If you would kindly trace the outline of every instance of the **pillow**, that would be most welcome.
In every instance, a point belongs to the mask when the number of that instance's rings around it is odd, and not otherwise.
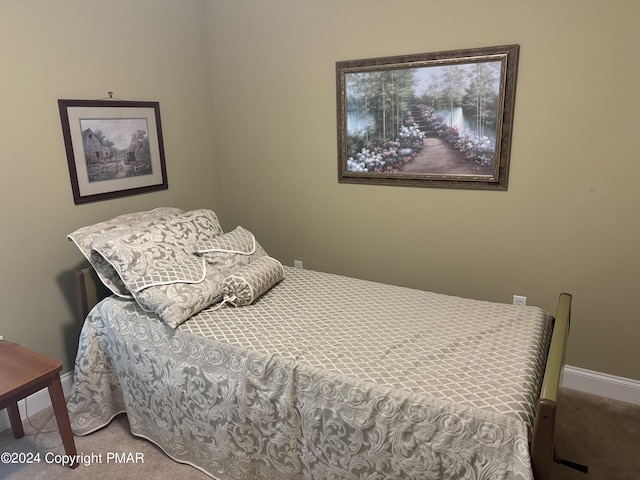
[[[248,255],[255,253],[256,249],[256,241],[254,235],[250,232],[239,225],[232,231],[214,238],[205,240],[197,243],[194,247],[196,252],[201,254],[219,252],[238,253]]]
[[[175,328],[192,316],[211,305],[221,300],[221,285],[224,278],[219,271],[207,265],[204,279],[198,283],[178,282],[174,283],[154,285],[143,289],[134,293],[135,299],[143,310],[157,314],[162,321],[170,327]]]
[[[105,234],[109,232],[143,228],[154,222],[163,222],[176,215],[184,213],[182,209],[171,207],[160,207],[153,210],[131,213],[118,216],[109,220],[79,228],[67,236],[78,248],[94,269],[104,285],[115,294],[121,297],[131,298],[130,293],[115,270],[100,254],[93,250],[93,243]]]
[[[179,269],[194,251],[194,245],[204,240],[212,238],[222,233],[217,217],[212,211],[202,209],[182,213],[161,221],[154,222],[141,229],[125,229],[107,233],[93,242],[93,250],[102,256],[116,271],[126,288],[132,293],[157,282],[151,280],[150,283],[140,282],[140,278],[157,276],[159,271],[169,268]],[[202,280],[205,270],[204,261],[200,261],[197,276]],[[169,278],[159,283],[169,283],[181,281],[181,278]],[[188,266],[193,269],[195,264],[191,262]]]
[[[166,266],[166,267],[147,270],[146,274],[137,278],[132,278],[128,285],[131,291],[136,293],[148,287],[178,283],[182,283],[193,284],[202,282],[205,278],[206,272],[205,261],[201,257],[189,256]]]
[[[268,256],[262,256],[249,264],[239,269],[235,272],[224,279],[222,286],[223,301],[222,304],[230,304],[234,306],[241,306],[248,305],[252,303],[263,294],[284,278],[284,269],[281,263],[272,257]]]
[[[203,257],[209,265],[218,269],[225,276],[241,266],[249,264],[254,260],[268,254],[256,240],[253,234],[249,231],[239,226],[230,232],[198,242],[194,247],[195,252]]]
[[[280,262],[268,256],[251,232],[239,226],[231,232],[197,242],[193,247],[195,253],[178,266],[174,264],[167,268],[146,275],[129,284],[137,301],[144,310],[154,312],[167,324],[175,328],[193,315],[222,299],[222,290],[226,287],[226,300],[213,308],[219,308],[227,302],[233,305],[249,305],[284,277],[284,270]],[[206,264],[206,274],[202,283],[197,283],[197,272],[198,260]],[[173,281],[167,281],[173,275]]]
[[[201,209],[182,213],[164,221],[152,223],[143,229],[128,229],[107,233],[93,243],[93,249],[103,257],[114,269],[127,289],[144,310],[155,313],[166,323],[174,328],[191,316],[220,298],[220,283],[224,276],[206,264],[205,259],[194,254],[194,244],[212,238],[223,232],[213,211]]]

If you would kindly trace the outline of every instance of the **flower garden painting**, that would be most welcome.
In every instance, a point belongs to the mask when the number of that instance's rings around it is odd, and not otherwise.
[[[506,189],[517,55],[517,46],[479,49],[337,63],[338,85],[339,181],[350,183],[375,183],[408,185]]]

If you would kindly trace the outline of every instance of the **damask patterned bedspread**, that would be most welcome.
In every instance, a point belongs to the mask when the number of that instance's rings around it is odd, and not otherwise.
[[[105,426],[116,414],[127,412],[133,434],[152,440],[177,461],[188,463],[221,480],[242,478],[255,479],[531,479],[529,444],[535,402],[540,387],[551,331],[552,317],[540,309],[464,299],[305,270],[286,268],[285,279],[250,306],[206,309],[174,330],[140,309],[134,301],[112,297],[101,302],[87,317],[80,340],[72,394],[68,402],[73,431],[80,436]]]

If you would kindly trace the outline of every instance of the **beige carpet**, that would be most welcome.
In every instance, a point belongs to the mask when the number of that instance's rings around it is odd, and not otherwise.
[[[10,430],[0,433],[0,452],[35,454],[39,452],[42,460],[39,464],[0,464],[0,479],[15,480],[73,480],[80,479],[105,480],[120,479],[171,480],[178,478],[191,480],[210,479],[207,475],[192,467],[174,462],[151,442],[131,436],[125,416],[121,415],[105,428],[88,436],[75,438],[78,452],[85,455],[88,463],[73,470],[57,465],[47,464],[45,460],[64,453],[58,433],[45,433],[34,436],[35,429],[25,420],[25,438],[14,440]],[[557,452],[559,456],[575,462],[589,465],[589,471],[587,475],[561,465],[553,465],[553,480],[640,480],[640,407],[563,389],[560,402],[557,426]],[[38,428],[50,412],[44,411],[32,417],[31,422]],[[124,460],[137,463],[117,463],[114,454],[125,454]],[[55,419],[46,424],[45,430],[56,429]]]
[[[556,453],[558,457],[589,466],[589,470],[587,475],[560,465],[554,465],[552,480],[640,480],[640,406],[610,400],[605,398],[587,395],[572,390],[562,390],[559,400],[556,434]]]

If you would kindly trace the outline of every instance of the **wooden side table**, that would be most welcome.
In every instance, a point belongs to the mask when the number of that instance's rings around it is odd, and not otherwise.
[[[61,362],[25,348],[16,343],[5,341],[0,341],[0,410],[7,408],[14,437],[21,438],[24,434],[22,423],[18,407],[18,401],[44,388],[48,388],[53,408],[66,455],[75,456],[77,454],[59,374],[62,368]],[[74,468],[78,466],[78,462],[74,461],[70,467]]]

